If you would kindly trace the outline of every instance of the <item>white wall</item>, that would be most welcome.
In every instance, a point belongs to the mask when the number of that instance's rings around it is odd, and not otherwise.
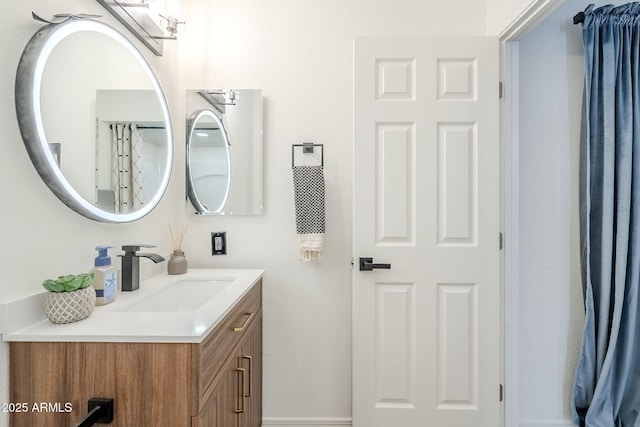
[[[191,267],[266,267],[264,295],[265,313],[264,338],[265,377],[264,414],[269,424],[316,420],[318,425],[351,419],[351,317],[352,89],[353,83],[352,49],[354,35],[480,35],[485,33],[485,2],[473,0],[428,1],[400,0],[396,1],[370,0],[306,2],[295,0],[216,2],[204,0],[183,0],[184,30],[177,42],[166,42],[166,56],[157,59],[143,48],[163,85],[170,104],[176,138],[176,159],[170,188],[159,207],[143,220],[127,225],[101,224],[82,218],[58,201],[41,181],[24,150],[15,116],[13,90],[15,71],[22,49],[39,25],[30,19],[31,9],[48,18],[57,12],[100,13],[104,21],[121,28],[95,1],[67,0],[46,3],[36,0],[10,0],[0,10],[1,29],[0,84],[0,137],[3,149],[0,182],[3,209],[0,214],[0,257],[3,269],[0,293],[24,294],[37,291],[43,278],[87,270],[92,266],[95,245],[108,243],[114,246],[139,242],[159,244],[159,253],[166,255],[171,251],[157,224],[190,222],[185,249]],[[196,217],[186,205],[184,191],[184,90],[209,87],[263,88],[265,99],[265,214],[257,217]],[[327,229],[325,259],[320,265],[300,264],[297,259],[290,163],[291,144],[303,141],[324,142],[327,197]],[[8,402],[8,345],[0,344],[0,402]],[[210,257],[211,231],[227,231],[229,256]],[[0,425],[6,425],[6,418],[0,418]]]
[[[202,0],[190,0],[184,36],[180,42],[182,59],[181,81],[185,88],[260,88],[264,89],[265,187],[265,213],[258,217],[190,217],[187,254],[191,266],[241,266],[266,268],[264,295],[265,326],[264,331],[264,415],[270,425],[281,425],[288,421],[300,426],[315,418],[322,425],[329,425],[328,418],[347,423],[351,416],[351,270],[353,79],[353,37],[360,35],[477,35],[485,33],[484,2],[472,0],[432,1],[399,0],[395,1],[369,0],[306,2],[295,0],[213,2]],[[327,227],[325,261],[320,265],[301,264],[297,260],[291,169],[291,144],[312,141],[325,144],[325,172],[327,196]],[[211,231],[227,231],[229,256],[210,257]]]
[[[104,14],[102,20],[127,33],[97,2],[82,0],[62,0],[54,2],[45,2],[38,0],[12,0],[3,2],[0,11],[0,101],[0,144],[2,148],[0,174],[0,265],[3,269],[0,284],[0,299],[33,293],[41,290],[40,284],[44,279],[64,274],[87,271],[92,267],[95,254],[94,247],[100,244],[109,244],[117,248],[126,243],[149,243],[158,245],[158,253],[169,256],[171,249],[158,225],[181,221],[182,209],[175,202],[183,200],[184,188],[177,180],[173,180],[166,196],[155,211],[142,220],[132,224],[119,225],[98,223],[81,217],[61,203],[41,181],[29,159],[18,128],[14,104],[14,86],[16,69],[23,49],[30,38],[41,25],[31,18],[31,10],[48,19],[59,12]],[[164,86],[172,114],[176,114],[177,85],[177,54],[175,45],[168,44],[166,55],[158,59],[141,47]],[[8,345],[0,342],[0,402],[9,402],[8,387]],[[143,263],[143,275],[165,268],[165,263],[158,266]],[[8,425],[6,414],[0,412],[0,426]],[[177,163],[183,162],[184,151],[177,150]],[[115,254],[122,252],[114,250],[114,261],[118,262]]]
[[[576,364],[581,342],[584,314],[580,267],[579,204],[579,151],[584,71],[584,62],[581,26],[572,24],[573,16],[590,4],[590,0],[568,0],[543,22],[519,40],[520,56],[520,280],[519,286],[520,314],[519,328],[520,380],[519,401],[521,426],[571,425],[570,401]]]

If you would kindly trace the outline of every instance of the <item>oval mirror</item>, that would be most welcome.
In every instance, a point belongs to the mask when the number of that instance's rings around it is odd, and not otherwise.
[[[173,136],[167,103],[159,83],[145,58],[126,37],[108,25],[88,19],[72,19],[63,23],[47,25],[38,31],[27,44],[19,63],[16,80],[16,107],[20,131],[31,159],[42,179],[58,198],[75,211],[93,220],[118,223],[134,221],[146,215],[159,203],[169,182],[173,153]]]
[[[193,205],[198,213],[221,213],[225,208],[229,195],[231,180],[231,166],[229,142],[223,123],[212,110],[201,110],[194,113],[193,117],[189,121],[187,152],[187,164],[188,194]]]
[[[197,214],[210,215],[260,215],[263,210],[263,105],[262,89],[201,89],[186,91],[187,125],[187,156],[186,161],[188,194]]]

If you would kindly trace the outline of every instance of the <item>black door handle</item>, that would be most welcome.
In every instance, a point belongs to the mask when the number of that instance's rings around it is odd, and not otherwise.
[[[359,270],[362,271],[371,271],[374,269],[391,269],[391,264],[375,263],[373,263],[373,258],[359,258]]]

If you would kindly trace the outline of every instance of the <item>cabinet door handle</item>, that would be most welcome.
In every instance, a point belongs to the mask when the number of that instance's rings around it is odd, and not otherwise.
[[[244,331],[247,326],[250,322],[254,316],[255,313],[245,313],[242,315],[247,316],[248,316],[245,321],[242,325],[241,327],[234,327],[233,330],[235,332],[240,332]]]
[[[236,371],[240,374],[242,387],[241,388],[241,393],[238,397],[240,398],[240,403],[236,406],[240,406],[241,407],[236,407],[235,412],[236,414],[243,413],[245,410],[245,371],[247,371],[243,368],[236,368]]]
[[[248,393],[243,395],[246,397],[251,397],[252,391],[252,381],[253,363],[252,356],[244,355],[242,357],[243,359],[247,359],[249,361],[248,382]]]

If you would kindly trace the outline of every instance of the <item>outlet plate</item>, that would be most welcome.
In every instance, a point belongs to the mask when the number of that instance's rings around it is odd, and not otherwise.
[[[212,232],[211,235],[212,255],[227,255],[227,247],[226,232]]]

